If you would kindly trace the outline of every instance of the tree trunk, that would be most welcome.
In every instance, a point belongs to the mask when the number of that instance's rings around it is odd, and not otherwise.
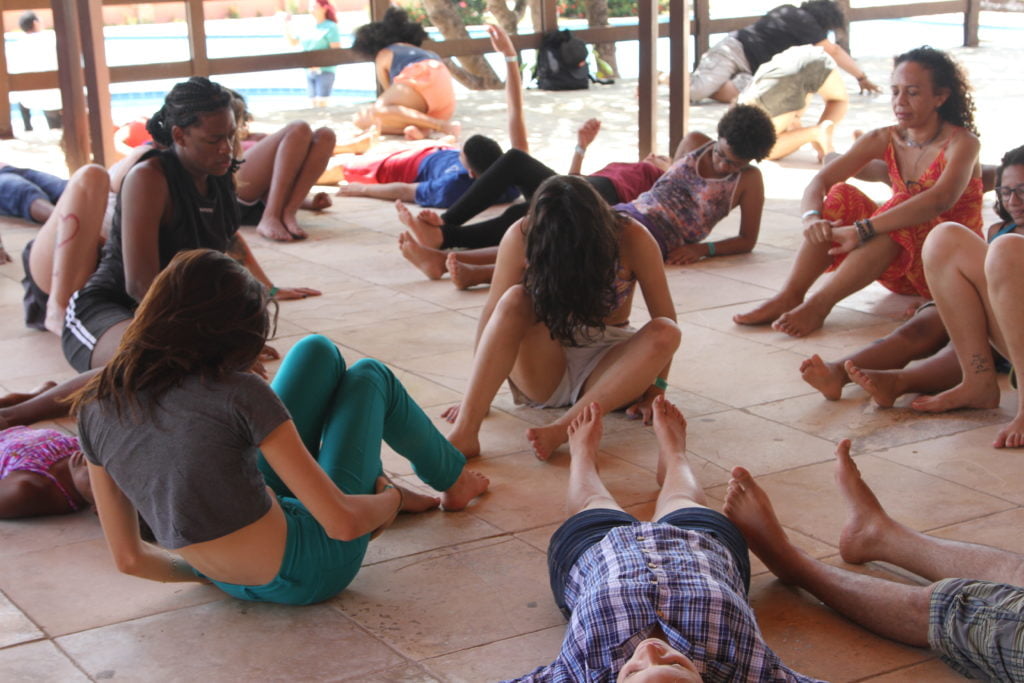
[[[455,79],[468,88],[476,90],[487,89],[501,89],[504,85],[482,55],[458,56],[459,66],[449,58],[444,59]],[[463,21],[450,0],[422,0],[423,5],[428,14],[433,25],[437,27],[447,40],[470,38]]]
[[[605,27],[609,25],[608,19],[609,13],[607,0],[586,0],[586,10],[589,27]],[[616,58],[616,47],[614,42],[594,44],[594,49],[602,61],[610,67],[612,74],[602,74],[615,78],[619,77]]]
[[[518,24],[522,19],[527,8],[527,0],[515,0],[513,8],[509,8],[507,0],[487,0],[487,8],[496,19],[499,25],[510,35],[514,35],[518,33]]]

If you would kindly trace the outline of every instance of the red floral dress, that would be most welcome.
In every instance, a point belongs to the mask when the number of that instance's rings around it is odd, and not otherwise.
[[[886,234],[902,249],[877,281],[895,293],[931,297],[925,278],[921,253],[926,235],[939,223],[953,221],[964,225],[981,236],[982,222],[981,214],[983,189],[981,178],[972,178],[954,206],[930,221],[898,229]],[[893,142],[889,143],[885,155],[893,196],[880,207],[858,189],[845,183],[838,183],[831,188],[823,204],[822,217],[829,220],[838,220],[844,225],[852,225],[854,221],[876,216],[933,186],[947,167],[945,152],[952,135],[933,162],[917,181],[905,181],[898,168]],[[835,256],[830,270],[837,268],[847,254]]]

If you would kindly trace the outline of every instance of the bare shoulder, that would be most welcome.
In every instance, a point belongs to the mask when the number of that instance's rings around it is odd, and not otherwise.
[[[660,259],[660,250],[655,239],[647,228],[633,218],[623,215],[620,220],[620,233],[619,242],[623,261],[631,261],[638,256],[643,254],[652,248],[657,251]]]
[[[956,126],[951,135],[949,145],[951,150],[962,150],[967,153],[980,151],[980,140],[975,134],[965,128]]]

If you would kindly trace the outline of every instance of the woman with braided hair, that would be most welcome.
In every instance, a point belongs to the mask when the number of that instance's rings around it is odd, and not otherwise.
[[[83,288],[74,293],[68,303],[62,339],[63,352],[74,369],[82,373],[101,367],[111,358],[139,303],[155,277],[179,251],[201,247],[227,252],[243,263],[276,299],[303,298],[321,293],[309,288],[275,288],[238,232],[239,216],[231,174],[238,168],[232,152],[236,126],[229,91],[204,77],[194,77],[173,87],[160,110],[152,116],[146,126],[158,148],[145,153],[126,175],[118,195],[109,240],[105,243],[98,267]],[[67,414],[61,399],[83,385],[88,376],[81,375],[28,400],[0,409],[0,428]]]

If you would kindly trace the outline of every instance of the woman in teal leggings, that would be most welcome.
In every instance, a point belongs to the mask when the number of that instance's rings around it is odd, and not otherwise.
[[[388,368],[375,360],[361,360],[348,369],[333,342],[322,336],[305,337],[288,353],[271,387],[251,371],[271,329],[266,290],[231,258],[212,250],[181,252],[159,276],[144,299],[113,360],[74,398],[82,449],[87,458],[101,524],[119,571],[159,581],[209,581],[236,598],[292,604],[318,603],[340,592],[356,576],[370,539],[385,529],[400,511],[421,512],[443,504],[446,510],[460,510],[488,488],[487,478],[465,469],[465,459],[435,428]],[[383,473],[380,457],[381,439],[411,461],[417,477],[443,494],[435,498],[395,486]],[[140,541],[138,515],[151,527],[157,546]]]

